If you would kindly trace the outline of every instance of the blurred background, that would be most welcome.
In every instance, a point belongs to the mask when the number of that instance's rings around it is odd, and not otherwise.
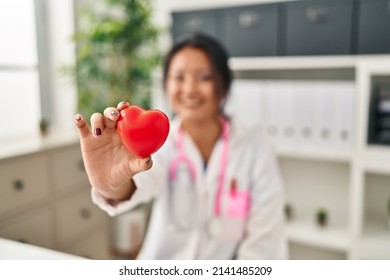
[[[213,36],[224,44],[231,56],[229,63],[235,78],[225,112],[269,137],[275,147],[286,189],[285,215],[287,224],[291,259],[390,259],[390,0],[298,0],[294,1],[260,0],[217,0],[211,1],[145,0],[5,0],[0,2],[0,116],[2,120],[0,127],[0,239],[10,239],[93,259],[134,259],[139,251],[146,230],[151,204],[143,205],[117,218],[110,218],[91,202],[89,185],[83,165],[78,141],[73,122],[74,113],[80,112],[88,117],[93,113],[126,99],[145,108],[157,108],[171,115],[161,84],[162,58],[173,42],[188,34],[201,31]]]

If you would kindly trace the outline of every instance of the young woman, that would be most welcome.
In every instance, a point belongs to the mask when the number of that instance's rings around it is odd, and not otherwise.
[[[151,157],[140,159],[128,153],[119,139],[116,129],[119,112],[129,104],[125,102],[120,103],[117,108],[107,108],[103,114],[96,113],[91,116],[92,133],[82,115],[76,115],[75,122],[79,131],[84,162],[92,188],[92,200],[112,216],[129,210],[138,204],[154,199],[152,214],[146,237],[139,258],[146,259],[287,259],[287,246],[284,229],[283,201],[283,188],[276,161],[268,143],[262,136],[225,117],[221,111],[230,87],[231,77],[227,54],[220,44],[208,36],[196,34],[173,46],[166,58],[164,69],[164,86],[175,116],[171,123],[170,135],[162,148]]]

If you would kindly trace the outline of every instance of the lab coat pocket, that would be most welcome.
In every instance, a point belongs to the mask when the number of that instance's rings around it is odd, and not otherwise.
[[[250,205],[250,195],[248,191],[229,191],[228,196],[227,205],[225,217],[223,219],[223,225],[224,223],[222,239],[229,240],[239,240],[244,236],[245,232],[245,227]]]
[[[249,212],[250,204],[250,195],[248,191],[232,191],[228,194],[229,198],[227,208],[227,217],[230,218],[243,219],[243,220],[247,218]]]

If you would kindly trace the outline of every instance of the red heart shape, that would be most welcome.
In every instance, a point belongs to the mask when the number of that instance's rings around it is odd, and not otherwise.
[[[168,117],[162,112],[158,110],[144,110],[143,108],[133,105],[127,107],[120,112],[120,116],[117,122],[117,131],[123,144],[130,153],[140,158],[144,158],[149,156],[154,153],[163,145],[167,138],[170,126]]]

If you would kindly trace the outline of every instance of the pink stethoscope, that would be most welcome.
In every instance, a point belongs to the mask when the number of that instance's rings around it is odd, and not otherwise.
[[[228,160],[228,147],[229,141],[228,137],[230,128],[227,120],[223,118],[221,119],[222,129],[222,153],[218,181],[213,212],[214,216],[210,225],[210,229],[212,234],[216,235],[220,231],[221,225],[221,202],[223,190],[224,183],[226,175],[227,164]],[[177,156],[172,160],[169,166],[169,171],[168,178],[170,187],[177,178],[177,172],[180,164],[185,164],[187,167],[192,185],[193,189],[194,188],[196,177],[196,169],[194,164],[186,155],[184,149],[183,131],[180,128],[178,131],[176,144],[178,152]],[[176,229],[185,230],[189,227],[181,226],[175,221],[175,225]],[[170,209],[172,216],[174,216],[173,209]],[[172,207],[172,203],[170,203],[170,207]]]

